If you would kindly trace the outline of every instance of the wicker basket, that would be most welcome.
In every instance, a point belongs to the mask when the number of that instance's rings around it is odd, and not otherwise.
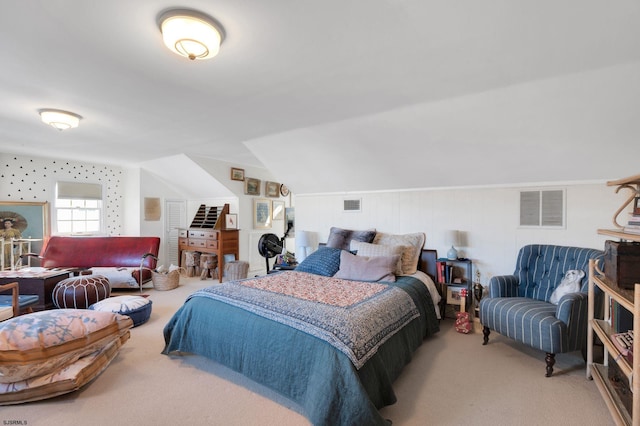
[[[159,273],[151,269],[152,281],[155,289],[163,291],[175,289],[179,286],[180,270],[175,270],[168,273]]]

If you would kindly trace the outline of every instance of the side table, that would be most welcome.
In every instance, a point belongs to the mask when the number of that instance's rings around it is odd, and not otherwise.
[[[18,286],[20,295],[38,295],[38,302],[31,307],[35,311],[39,311],[53,308],[52,293],[54,288],[57,283],[69,277],[69,271],[59,270],[49,270],[41,272],[24,272],[19,270],[15,271],[2,271],[0,274],[0,284],[6,284],[12,282],[18,282]]]

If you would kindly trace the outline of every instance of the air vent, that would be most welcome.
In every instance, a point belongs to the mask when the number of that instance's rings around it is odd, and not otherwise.
[[[343,211],[346,212],[357,212],[361,211],[361,199],[344,199],[343,202]]]
[[[565,190],[546,190],[544,191],[524,191],[520,192],[520,226],[533,227],[545,227],[560,228],[565,226],[564,219],[564,209]]]

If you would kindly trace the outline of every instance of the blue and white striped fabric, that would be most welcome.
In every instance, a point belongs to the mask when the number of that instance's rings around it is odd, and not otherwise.
[[[489,297],[480,301],[480,322],[496,332],[537,349],[550,353],[560,353],[578,350],[586,343],[588,267],[589,259],[602,258],[603,252],[595,249],[547,245],[527,245],[520,250],[514,275],[492,277],[489,286]],[[585,271],[585,277],[581,284],[581,293],[570,294],[563,297],[557,306],[548,302],[553,291],[562,279],[566,270],[579,269]]]

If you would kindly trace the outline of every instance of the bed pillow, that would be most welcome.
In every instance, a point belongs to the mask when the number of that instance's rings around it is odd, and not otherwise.
[[[375,229],[365,230],[360,231],[344,229],[335,227],[332,227],[326,245],[328,247],[336,248],[344,250],[349,250],[351,241],[360,241],[370,243],[372,242],[376,234]]]
[[[342,251],[340,259],[340,270],[335,274],[335,278],[363,281],[384,281],[393,282],[396,280],[395,271],[401,255],[385,256],[377,256],[371,257],[356,255],[346,251]]]
[[[111,288],[139,288],[139,284],[132,274],[134,272],[139,270],[139,268],[125,267],[92,267],[90,269],[94,275],[104,275],[109,281]]]
[[[0,383],[10,383],[28,379],[53,372],[76,361],[80,358],[102,348],[114,339],[128,333],[133,324],[129,317],[109,312],[100,312],[81,309],[59,309],[37,312],[20,316],[0,323]]]
[[[369,257],[380,256],[391,256],[398,255],[398,261],[394,273],[396,275],[402,275],[402,255],[405,249],[405,246],[391,246],[387,245],[366,243],[358,241],[351,241],[351,252],[355,251],[357,255]]]
[[[80,359],[49,374],[11,383],[0,383],[0,405],[8,405],[40,400],[53,397],[77,390],[95,378],[106,368],[119,352],[120,347],[129,339],[129,332],[119,337],[116,337],[104,347]]]
[[[417,271],[417,267],[421,251],[424,245],[426,238],[425,233],[415,233],[399,235],[382,233],[377,233],[373,241],[374,244],[388,245],[393,246],[404,246],[405,248],[402,255],[402,274],[407,275],[413,274]]]
[[[294,269],[299,272],[306,272],[318,275],[329,276],[334,276],[340,267],[340,255],[343,250],[337,248],[322,246],[308,256]]]

